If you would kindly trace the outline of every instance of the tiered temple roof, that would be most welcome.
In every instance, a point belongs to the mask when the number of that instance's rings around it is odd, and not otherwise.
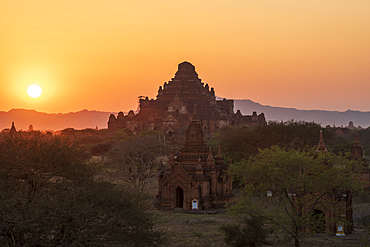
[[[230,125],[240,125],[257,126],[266,123],[265,118],[263,113],[258,115],[254,111],[252,115],[246,116],[242,115],[240,112],[234,113],[234,101],[225,99],[221,100],[216,99],[214,89],[203,83],[201,79],[199,78],[194,66],[188,62],[183,62],[178,65],[178,70],[173,78],[159,87],[157,98],[154,100],[147,97],[139,99],[139,112],[130,111],[126,116],[121,111],[116,118],[113,114],[109,117],[108,125],[108,129],[112,131],[125,127],[129,128],[135,133],[149,129],[158,130],[170,136],[178,129],[189,124],[193,115],[193,106],[197,105],[197,113],[204,132],[205,132],[206,139],[213,135],[215,131],[219,128]]]

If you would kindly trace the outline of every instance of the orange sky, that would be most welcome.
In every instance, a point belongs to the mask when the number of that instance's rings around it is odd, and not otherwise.
[[[302,109],[355,110],[370,111],[370,1],[354,0],[202,0],[137,0],[133,1],[111,0],[67,0],[61,1],[39,0],[0,1],[0,111],[7,111],[13,108],[23,108],[52,113],[62,113],[78,111],[84,109],[104,111],[126,111],[137,108],[137,98],[142,95],[155,98],[159,86],[173,77],[180,62],[189,61],[195,66],[200,78],[214,88],[217,96],[238,99],[249,99],[264,104]],[[39,84],[43,90],[42,97],[35,99],[28,97],[26,91],[30,84]]]

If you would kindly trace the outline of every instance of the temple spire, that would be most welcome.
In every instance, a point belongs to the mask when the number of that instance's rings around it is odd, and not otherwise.
[[[361,146],[359,141],[358,134],[359,133],[356,133],[355,142],[354,141],[354,146]]]
[[[199,117],[197,111],[197,107],[195,103],[194,105],[193,114],[192,121],[199,121]]]
[[[219,144],[218,149],[217,158],[220,159],[222,159],[221,148],[220,150],[220,146]]]
[[[210,145],[209,149],[209,153],[207,159],[207,161],[214,161],[214,156],[213,158],[212,149]]]
[[[352,158],[357,159],[363,158],[363,151],[359,141],[358,134],[359,133],[356,133],[356,137],[352,150]]]
[[[12,122],[12,124],[11,128],[9,132],[10,135],[14,135],[17,134],[17,131],[16,131],[14,122]]]
[[[168,170],[175,166],[175,159],[173,151],[173,148],[171,147],[170,155],[169,158],[168,163],[166,167],[167,171]]]
[[[316,148],[316,152],[327,152],[327,151],[323,138],[323,134],[321,129],[320,131],[320,138],[317,149]]]

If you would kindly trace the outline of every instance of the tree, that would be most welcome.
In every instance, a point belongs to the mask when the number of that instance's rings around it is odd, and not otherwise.
[[[128,128],[121,128],[123,129],[119,129],[113,132],[113,135],[110,139],[109,137],[109,141],[116,144],[117,143],[121,141],[123,141],[129,138],[131,138],[135,137],[135,134]]]
[[[256,131],[261,144],[260,148],[268,148],[275,145],[280,147],[296,149],[301,151],[308,147],[311,147],[317,144],[317,134],[321,129],[321,125],[311,122],[289,120],[284,122],[271,121],[266,125],[259,126],[255,131]],[[326,140],[330,139],[326,132],[325,133]]]
[[[153,130],[144,130],[146,131],[141,131],[138,135],[139,137],[148,136],[154,136],[158,137],[159,136],[163,136],[163,133],[159,131]]]
[[[77,131],[73,128],[66,128],[61,131],[61,135],[71,136],[75,136],[76,132]]]
[[[93,145],[90,147],[90,151],[93,156],[99,156],[104,160],[106,154],[111,150],[113,145],[111,143],[107,142],[100,142],[102,143],[97,143]]]
[[[163,144],[163,138],[159,135],[148,135],[142,134],[142,135],[119,143],[111,149],[108,155],[108,163],[116,165],[123,171],[122,179],[128,184],[138,191],[143,192],[147,190],[153,180],[157,178],[159,172],[158,169],[163,162],[158,158],[165,155],[165,147]]]
[[[155,217],[151,212],[151,206],[150,199],[145,195],[126,190],[121,186],[95,179],[95,166],[83,158],[83,151],[76,142],[62,136],[48,137],[38,133],[29,135],[0,136],[0,246],[123,246],[156,246],[163,242],[163,233],[155,228]]]
[[[220,230],[225,234],[224,241],[227,244],[234,247],[247,246],[251,246],[253,247],[260,246],[267,243],[268,230],[264,229],[264,223],[262,218],[255,215],[247,216],[242,218],[241,224],[225,224],[220,227]]]
[[[336,192],[352,191],[358,189],[359,185],[354,175],[356,162],[348,159],[348,156],[338,155],[327,153],[304,152],[290,149],[285,150],[275,146],[263,150],[257,155],[248,160],[233,164],[230,169],[230,173],[238,178],[244,188],[242,197],[240,197],[236,205],[231,208],[236,212],[243,213],[247,212],[260,216],[280,229],[295,240],[295,246],[300,246],[299,240],[303,237],[303,233],[299,230],[304,227],[308,228],[312,226],[312,218],[316,206],[324,203],[324,199]],[[271,191],[275,198],[268,198],[265,196],[267,191]],[[302,210],[302,204],[306,210]]]
[[[87,135],[83,136],[79,138],[78,139],[79,143],[85,145],[89,145],[99,143],[104,141],[103,138],[100,137],[96,135]]]
[[[226,126],[218,130],[212,138],[209,143],[213,148],[213,150],[218,150],[217,146],[220,146],[222,151],[225,158],[230,159],[230,158],[235,161],[239,161],[243,159],[248,159],[249,155],[254,155],[258,153],[258,149],[261,145],[256,131],[246,126],[242,127]]]
[[[241,127],[229,126],[221,128],[212,138],[209,143],[216,151],[219,144],[224,155],[225,156],[235,161],[240,161],[243,159],[247,159],[251,156],[258,154],[258,150],[261,149],[268,148],[275,145],[284,148],[290,148],[298,150],[303,150],[308,147],[311,147],[317,144],[317,133],[320,133],[321,125],[310,122],[299,121],[289,120],[291,121],[281,122],[271,121],[266,125],[262,125],[255,128],[250,128],[245,126]],[[327,137],[325,130],[325,139],[330,141],[329,133]],[[330,137],[334,134],[330,133]]]

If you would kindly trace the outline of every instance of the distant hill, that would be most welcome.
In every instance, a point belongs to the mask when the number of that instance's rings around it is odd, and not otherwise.
[[[320,124],[324,127],[328,125],[333,126],[334,123],[337,127],[344,126],[348,126],[350,120],[356,127],[361,126],[362,128],[366,128],[370,126],[370,112],[365,112],[348,110],[344,112],[335,111],[313,110],[300,110],[293,108],[274,107],[257,103],[250,100],[235,100],[234,105],[235,111],[240,110],[242,114],[246,115],[250,115],[254,111],[258,113],[264,113],[267,121],[284,121],[293,119],[296,120],[301,120],[309,122],[313,121]]]
[[[94,128],[98,126],[99,129],[106,128],[110,113],[117,114],[113,112],[104,112],[83,110],[78,112],[74,112],[65,114],[50,114],[38,112],[34,110],[17,109],[13,109],[7,112],[0,112],[0,131],[6,128],[10,128],[12,122],[15,122],[16,130],[27,130],[32,123],[35,130],[61,130],[69,127],[77,129]],[[271,121],[301,120],[318,123],[323,126],[335,124],[337,127],[344,126],[348,126],[349,121],[353,121],[355,127],[359,126],[366,128],[370,126],[370,112],[365,112],[348,110],[344,112],[334,111],[312,110],[300,110],[292,108],[274,107],[257,103],[250,100],[236,100],[234,105],[235,111],[239,109],[243,115],[251,115],[254,110],[258,113],[264,113],[267,121]]]
[[[61,130],[69,127],[77,129],[94,128],[98,126],[99,129],[103,128],[107,128],[107,124],[109,116],[112,112],[104,112],[83,110],[78,112],[74,112],[65,114],[57,113],[59,114],[50,114],[38,112],[34,110],[17,109],[13,109],[7,112],[0,112],[0,131],[6,128],[10,128],[13,121],[17,130],[23,129],[24,130],[28,130],[30,124],[32,124],[35,130]]]

